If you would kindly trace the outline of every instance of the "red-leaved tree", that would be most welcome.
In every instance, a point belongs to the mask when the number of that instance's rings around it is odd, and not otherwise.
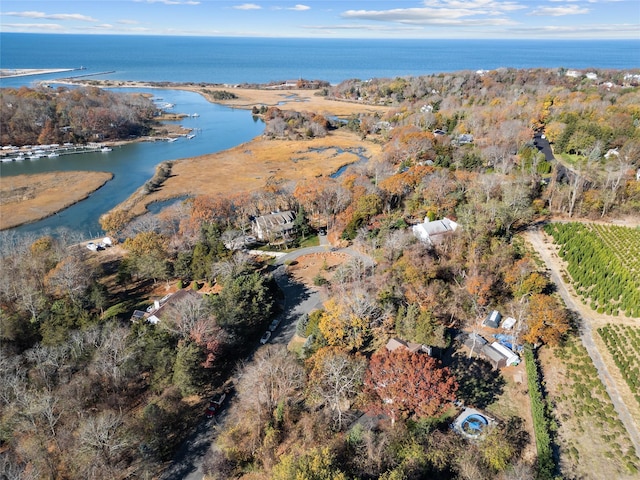
[[[398,417],[433,417],[442,414],[449,403],[453,402],[458,385],[447,367],[441,367],[439,361],[425,354],[413,353],[406,349],[401,348],[391,352],[385,349],[377,352],[372,356],[365,379],[365,386],[372,399],[372,409],[376,410],[389,415],[393,424]]]

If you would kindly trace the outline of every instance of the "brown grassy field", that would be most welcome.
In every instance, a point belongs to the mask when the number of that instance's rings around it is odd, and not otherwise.
[[[299,141],[279,140],[271,140],[259,137],[249,142],[222,152],[180,160],[174,163],[171,174],[160,189],[147,195],[143,194],[141,189],[114,209],[126,209],[134,215],[143,214],[150,203],[186,195],[212,195],[254,191],[264,186],[268,180],[283,181],[295,181],[333,173],[342,166],[356,162],[360,159],[356,153],[348,153],[349,149],[362,148],[366,157],[371,158],[380,155],[381,148],[379,144],[361,140],[359,136],[350,132],[338,130],[323,138]]]
[[[113,177],[112,173],[100,172],[70,171],[72,172],[54,172],[38,174],[3,177],[0,187],[0,230],[6,229],[45,218],[85,198],[91,193],[98,189]]]
[[[372,114],[376,113],[383,114],[390,111],[391,107],[374,105],[368,105],[360,103],[334,100],[317,95],[318,90],[305,90],[301,89],[283,90],[231,88],[223,86],[205,88],[195,87],[186,89],[200,93],[211,102],[233,107],[250,109],[254,106],[276,106],[282,110],[286,109],[312,112],[324,115],[334,115],[340,117],[346,117],[356,114]],[[223,90],[234,94],[239,98],[223,101],[215,100],[203,90]]]
[[[358,154],[347,152],[359,148],[367,158],[374,158],[380,154],[380,144],[363,140],[355,133],[339,130],[323,138],[299,141],[256,139],[226,151],[176,161],[169,177],[160,189],[150,194],[145,194],[142,187],[115,209],[128,209],[133,216],[143,214],[150,203],[187,195],[218,194],[254,191],[264,186],[268,180],[291,181],[331,174],[341,167],[359,161]],[[0,230],[45,218],[85,198],[111,178],[110,173],[58,172],[52,174],[32,175],[3,180]],[[364,105],[359,103],[330,100],[317,95],[315,90],[281,90],[249,89],[213,85],[209,86],[173,86],[168,88],[189,90],[202,94],[210,101],[234,108],[250,109],[254,106],[278,106],[281,110],[290,109],[346,117],[359,113],[368,114],[388,112],[389,107]],[[91,81],[92,85],[149,88],[154,86],[139,82]],[[233,92],[238,98],[232,100],[216,101],[202,90],[224,90]],[[164,125],[161,134],[172,136],[184,133],[179,126]]]
[[[343,166],[355,162],[360,158],[354,153],[337,153],[348,149],[363,148],[365,157],[373,158],[381,153],[379,144],[361,139],[359,135],[345,131],[339,130],[330,133],[327,137],[296,141],[282,140],[268,140],[260,137],[231,149],[213,154],[179,160],[174,163],[171,176],[160,189],[150,194],[145,194],[142,188],[113,210],[125,209],[134,215],[143,214],[150,203],[188,195],[214,195],[229,192],[249,192],[263,187],[268,180],[297,181],[302,179],[331,174]],[[281,110],[290,109],[346,117],[356,114],[386,113],[389,107],[367,105],[331,100],[318,96],[314,90],[276,90],[236,88],[225,86],[180,86],[179,88],[200,93],[210,101],[234,108],[250,109],[254,106],[278,106]],[[236,99],[221,101],[215,100],[204,91],[225,90],[236,94]],[[118,86],[143,87],[147,85],[136,82],[127,82]]]

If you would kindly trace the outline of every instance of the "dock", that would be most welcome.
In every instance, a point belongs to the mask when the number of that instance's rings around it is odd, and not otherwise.
[[[0,151],[0,162],[4,163],[7,162],[29,160],[34,160],[52,158],[68,155],[86,153],[108,152],[112,150],[103,144],[93,143],[86,145],[44,145],[20,147],[3,147]]]

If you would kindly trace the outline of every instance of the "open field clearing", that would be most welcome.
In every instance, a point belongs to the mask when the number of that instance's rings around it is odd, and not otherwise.
[[[338,129],[325,137],[299,141],[289,140],[272,140],[259,137],[247,143],[225,151],[176,161],[172,166],[171,175],[158,190],[148,194],[142,189],[114,209],[125,209],[134,215],[144,214],[149,203],[185,196],[229,194],[254,191],[264,186],[269,182],[287,182],[333,174],[341,167],[357,162],[363,157],[372,158],[380,154],[380,145],[370,142],[363,142],[357,134]]]

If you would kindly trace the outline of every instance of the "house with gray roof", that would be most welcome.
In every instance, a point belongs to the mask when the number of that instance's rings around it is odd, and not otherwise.
[[[273,212],[269,214],[260,216],[255,218],[252,223],[252,229],[256,238],[261,241],[267,241],[271,243],[285,243],[290,240],[295,230],[295,222],[296,216],[293,211],[284,211],[282,212]]]

